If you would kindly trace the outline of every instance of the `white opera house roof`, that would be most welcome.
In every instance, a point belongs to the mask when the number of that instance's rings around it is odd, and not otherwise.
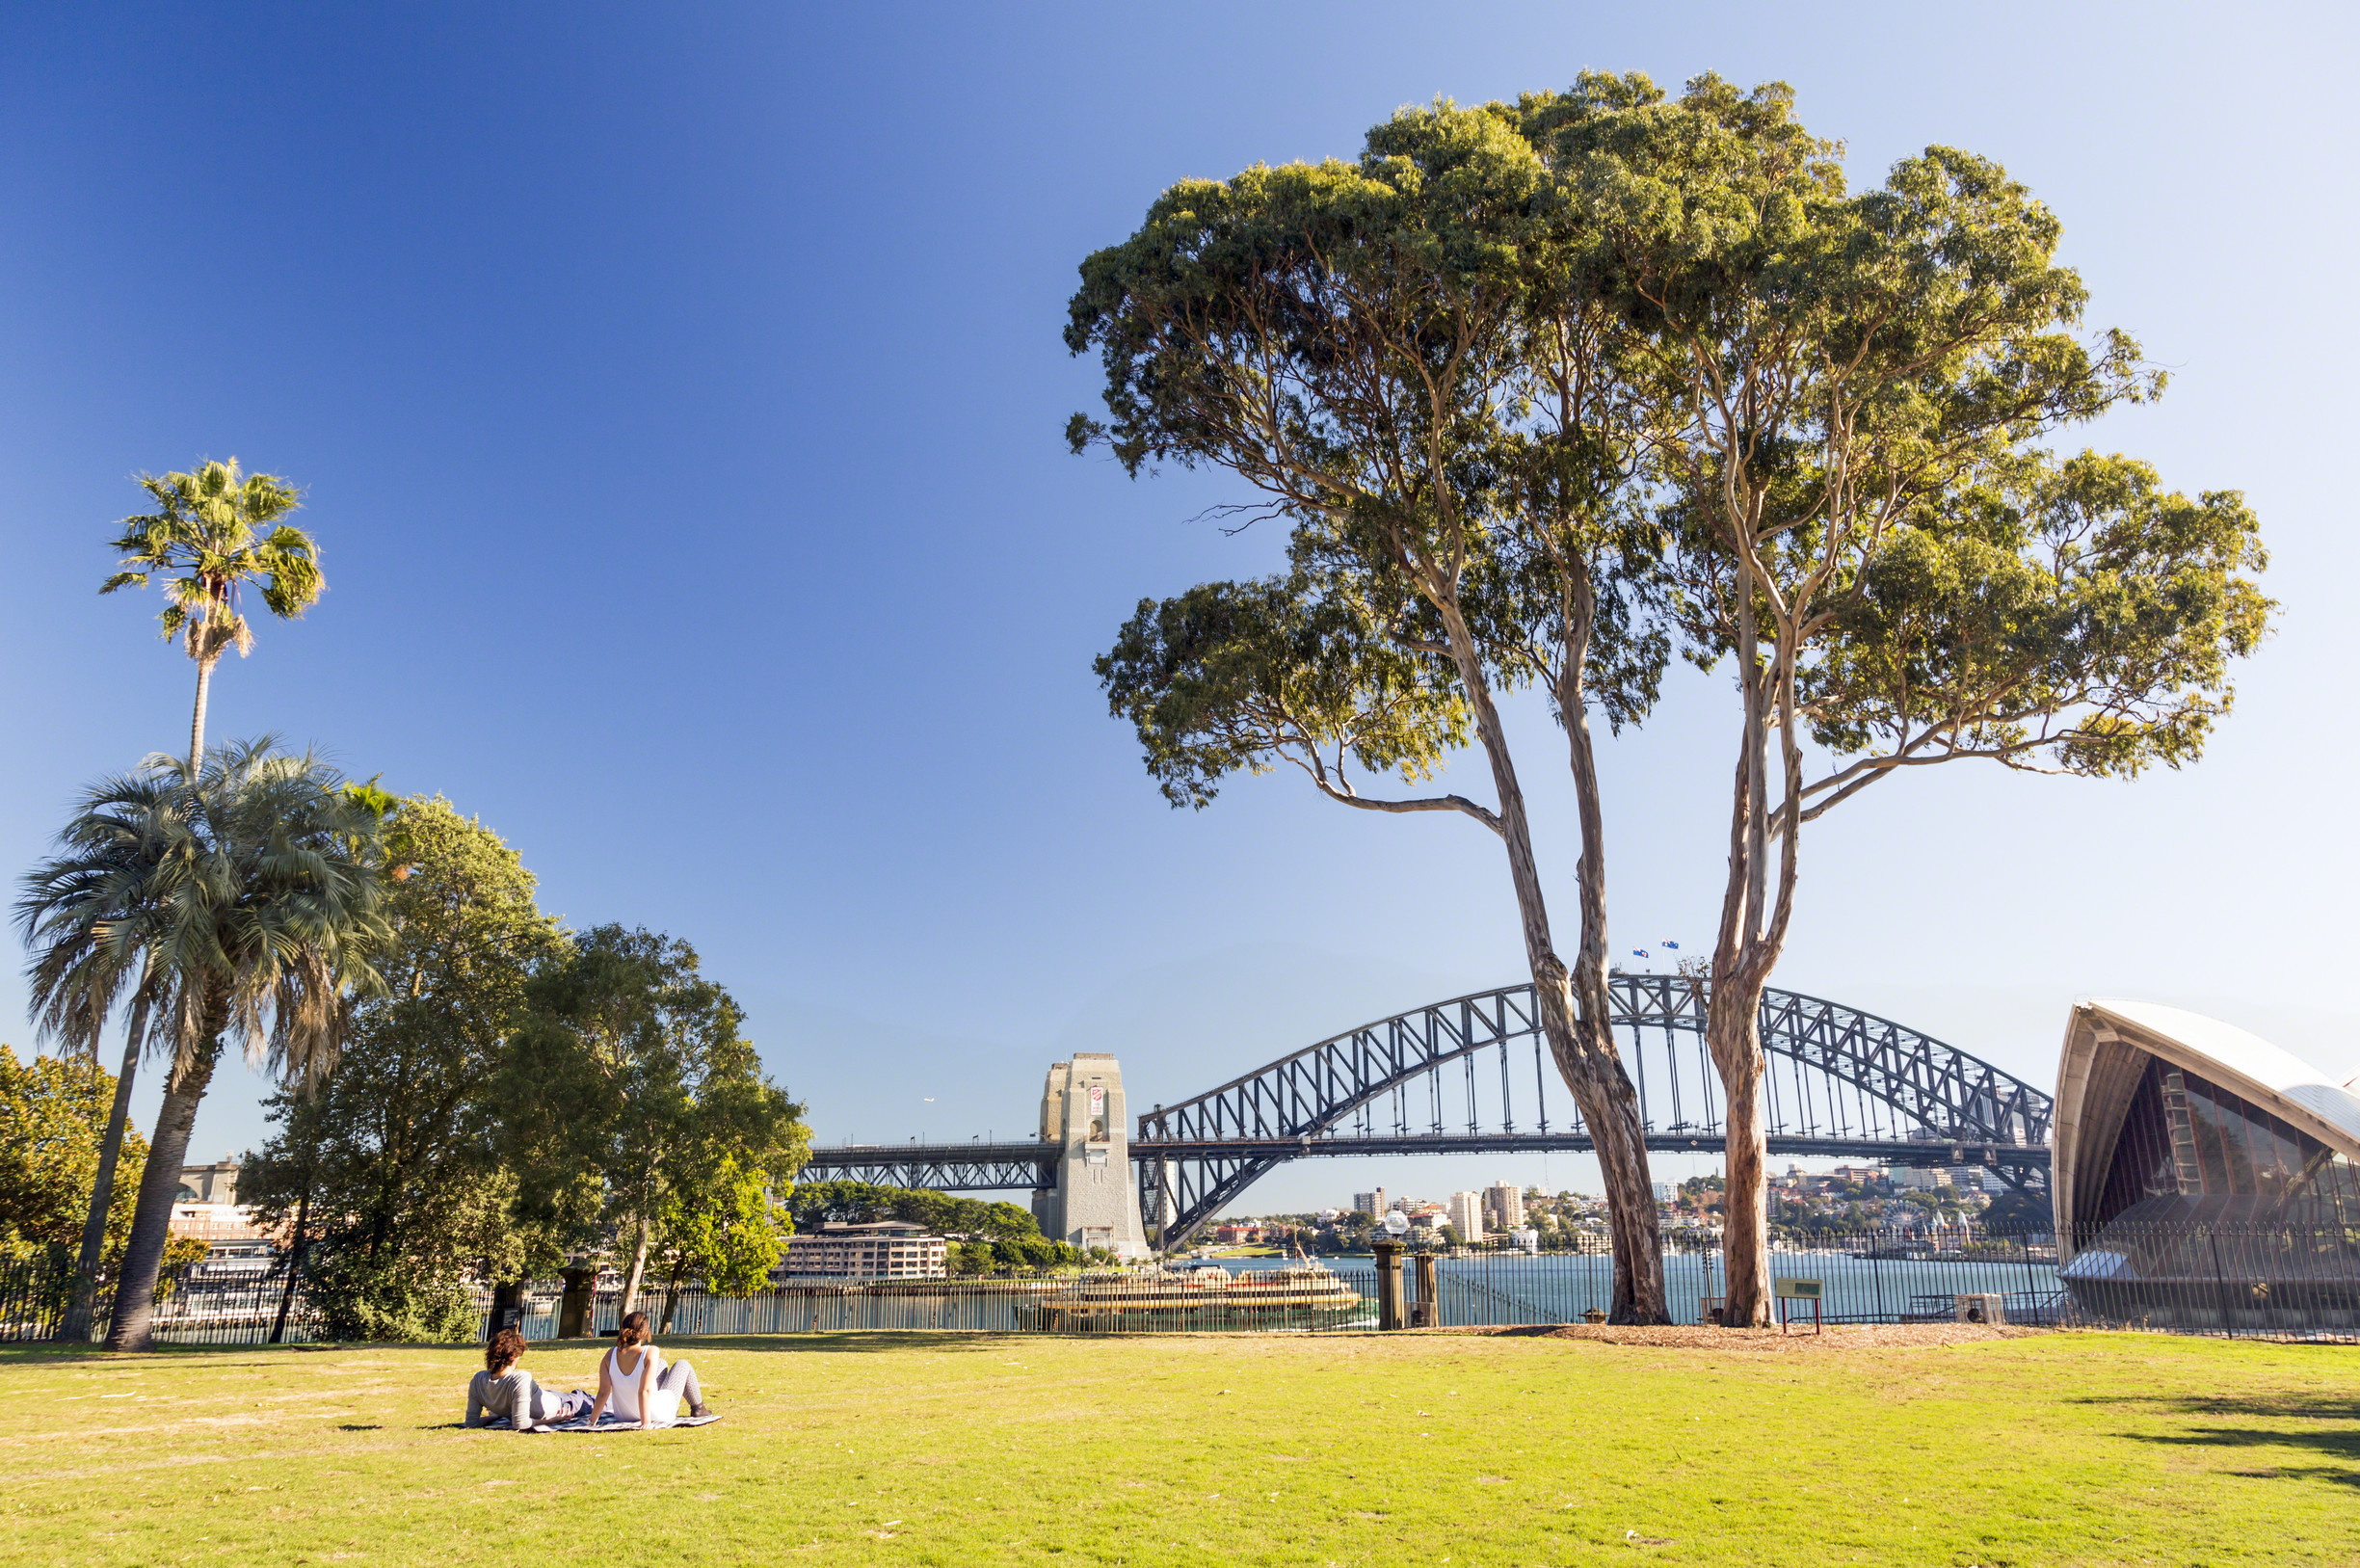
[[[2182,1009],[2142,1001],[2101,999],[2075,1006],[2061,1055],[2053,1133],[2052,1182],[2063,1280],[2083,1304],[2117,1316],[2213,1321],[2291,1313],[2350,1315],[2360,1306],[2360,1093],[2246,1030]]]

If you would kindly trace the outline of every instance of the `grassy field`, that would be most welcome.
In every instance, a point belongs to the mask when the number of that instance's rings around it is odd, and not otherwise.
[[[728,1420],[706,1429],[585,1437],[453,1431],[473,1356],[461,1348],[247,1349],[120,1357],[17,1346],[0,1352],[7,1426],[0,1558],[34,1563],[1392,1563],[1966,1564],[2360,1562],[2360,1350],[2065,1334],[1907,1348],[1678,1349],[1551,1338],[1369,1335],[1313,1339],[1184,1337],[1104,1341],[923,1336],[677,1342]],[[557,1386],[592,1381],[595,1346],[537,1346],[527,1366]]]

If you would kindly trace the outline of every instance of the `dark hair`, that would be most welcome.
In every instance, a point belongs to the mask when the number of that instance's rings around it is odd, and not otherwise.
[[[485,1355],[487,1369],[495,1374],[521,1359],[525,1349],[525,1342],[519,1330],[513,1326],[500,1328],[487,1343]]]
[[[634,1311],[623,1318],[618,1331],[618,1347],[631,1347],[648,1342],[650,1337],[649,1316],[644,1311]]]

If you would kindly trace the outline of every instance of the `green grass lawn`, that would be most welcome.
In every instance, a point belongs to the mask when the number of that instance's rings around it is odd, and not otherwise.
[[[1948,1564],[2360,1562],[2360,1350],[2125,1336],[2057,1335],[1906,1349],[1819,1348],[1801,1353],[1642,1347],[1531,1337],[1368,1336],[1098,1340],[878,1335],[677,1342],[728,1420],[706,1429],[585,1437],[451,1431],[475,1357],[463,1348],[239,1349],[122,1357],[15,1346],[0,1352],[7,1423],[0,1559],[46,1564],[268,1563],[993,1563],[1009,1562]],[[527,1364],[544,1383],[593,1385],[594,1345],[537,1346]]]

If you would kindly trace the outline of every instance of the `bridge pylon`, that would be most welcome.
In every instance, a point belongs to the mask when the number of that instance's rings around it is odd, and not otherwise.
[[[1047,1071],[1042,1107],[1041,1137],[1057,1151],[1052,1155],[1055,1184],[1033,1194],[1034,1214],[1045,1236],[1080,1247],[1105,1247],[1124,1260],[1148,1256],[1119,1064],[1111,1054],[1076,1052],[1069,1061],[1054,1063]]]

